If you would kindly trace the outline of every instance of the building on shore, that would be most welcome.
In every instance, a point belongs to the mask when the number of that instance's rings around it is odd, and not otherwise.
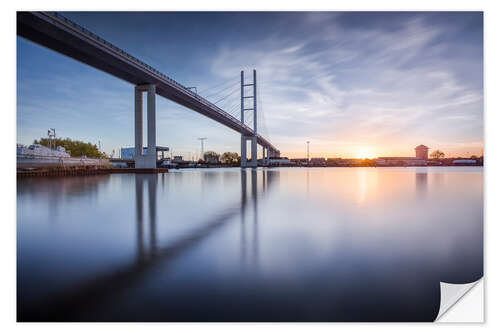
[[[415,148],[416,156],[417,159],[426,160],[428,160],[428,154],[429,148],[424,145],[420,145]]]
[[[335,158],[327,158],[326,161],[326,165],[329,166],[353,166],[361,164],[361,162],[364,160],[360,159],[353,159]]]
[[[415,148],[415,157],[379,157],[375,160],[376,166],[426,166],[428,163],[428,152],[429,148],[424,145],[420,145]]]
[[[380,157],[375,160],[376,165],[379,166],[424,166],[428,165],[426,160],[414,157]]]
[[[311,166],[318,167],[325,167],[326,165],[326,159],[322,157],[314,157],[316,158],[311,158],[310,161],[309,165]]]
[[[308,164],[308,159],[306,158],[293,158],[295,159],[290,159],[290,162],[295,165],[298,166],[307,166]]]
[[[479,165],[478,161],[475,159],[455,159],[454,161],[453,159],[452,165],[459,166],[466,166],[475,165]]]
[[[120,158],[123,159],[134,159],[135,153],[135,147],[129,147],[125,148],[121,148],[120,151]],[[164,152],[168,152],[169,151],[169,147],[157,146],[156,147],[157,154],[161,152],[161,160],[165,159]],[[147,155],[147,147],[143,147],[143,155]]]
[[[220,163],[219,159],[219,155],[215,154],[205,154],[203,160],[204,158],[204,162],[208,164],[218,164]]]
[[[375,166],[375,163],[373,159],[368,159],[352,158],[348,159],[338,158],[328,158],[326,161],[326,166],[335,167],[362,167]]]
[[[274,158],[270,158],[269,161],[269,165],[272,166],[290,166],[295,165],[286,157],[279,157]]]

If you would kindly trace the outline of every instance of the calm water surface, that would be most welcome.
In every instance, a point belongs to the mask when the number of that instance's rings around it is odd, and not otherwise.
[[[21,179],[17,181],[17,286],[18,320],[25,321],[397,321],[433,321],[438,313],[440,301],[439,282],[469,283],[483,276],[483,169],[479,167],[433,168],[310,168],[241,170],[237,168],[175,171],[158,175],[121,174],[78,177]]]

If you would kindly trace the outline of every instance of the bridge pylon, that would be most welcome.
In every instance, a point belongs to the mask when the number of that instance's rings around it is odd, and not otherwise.
[[[156,86],[152,84],[135,86],[135,153],[134,158],[135,164],[135,168],[156,168],[156,107],[155,103],[156,95]],[[147,92],[147,136],[148,143],[146,155],[143,152],[143,104],[142,102],[143,92]]]
[[[246,167],[250,167],[254,168],[258,166],[257,161],[257,84],[256,71],[254,68],[253,73],[253,82],[249,84],[245,84],[244,75],[244,71],[241,71],[241,121],[244,125],[245,111],[249,110],[253,111],[253,135],[250,136],[242,134],[241,139],[241,162],[240,166],[244,168]],[[247,161],[247,141],[251,141],[251,161]],[[245,91],[247,86],[253,86],[253,96],[246,96]],[[252,107],[245,107],[245,99],[253,99]]]

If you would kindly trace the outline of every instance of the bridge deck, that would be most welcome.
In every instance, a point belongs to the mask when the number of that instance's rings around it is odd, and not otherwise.
[[[206,116],[244,135],[253,135],[253,129],[246,125],[236,118],[204,98],[188,89],[174,80],[89,31],[59,14],[52,12],[17,12],[17,34],[22,37],[91,66],[135,85],[148,84],[155,84],[157,94]],[[260,135],[257,135],[257,143],[274,151],[279,152],[270,142]]]

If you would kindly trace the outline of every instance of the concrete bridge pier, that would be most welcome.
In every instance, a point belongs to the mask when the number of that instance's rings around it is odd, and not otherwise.
[[[258,166],[257,163],[257,137],[255,136],[248,136],[242,135],[241,138],[241,162],[240,166],[243,168],[250,167],[254,168]],[[246,152],[247,145],[247,141],[251,141],[251,161],[247,161],[247,150]]]
[[[263,146],[262,161],[263,166],[265,166],[269,165],[269,147]]]
[[[246,155],[247,157],[246,147],[247,149],[246,140],[247,142],[246,136],[242,135],[241,138],[241,158],[240,165],[242,168],[246,168],[247,166],[247,160]]]
[[[153,84],[148,84],[144,85],[135,86],[135,154],[134,158],[135,162],[135,168],[156,168],[156,162],[157,158],[156,153],[156,109],[155,105],[156,91],[156,86]],[[147,141],[148,139],[147,153],[143,155],[143,101],[142,103],[143,92],[147,92]]]
[[[250,167],[255,168],[258,166],[257,155],[257,137],[255,136],[254,135],[251,139],[251,159],[252,159],[249,165]]]

